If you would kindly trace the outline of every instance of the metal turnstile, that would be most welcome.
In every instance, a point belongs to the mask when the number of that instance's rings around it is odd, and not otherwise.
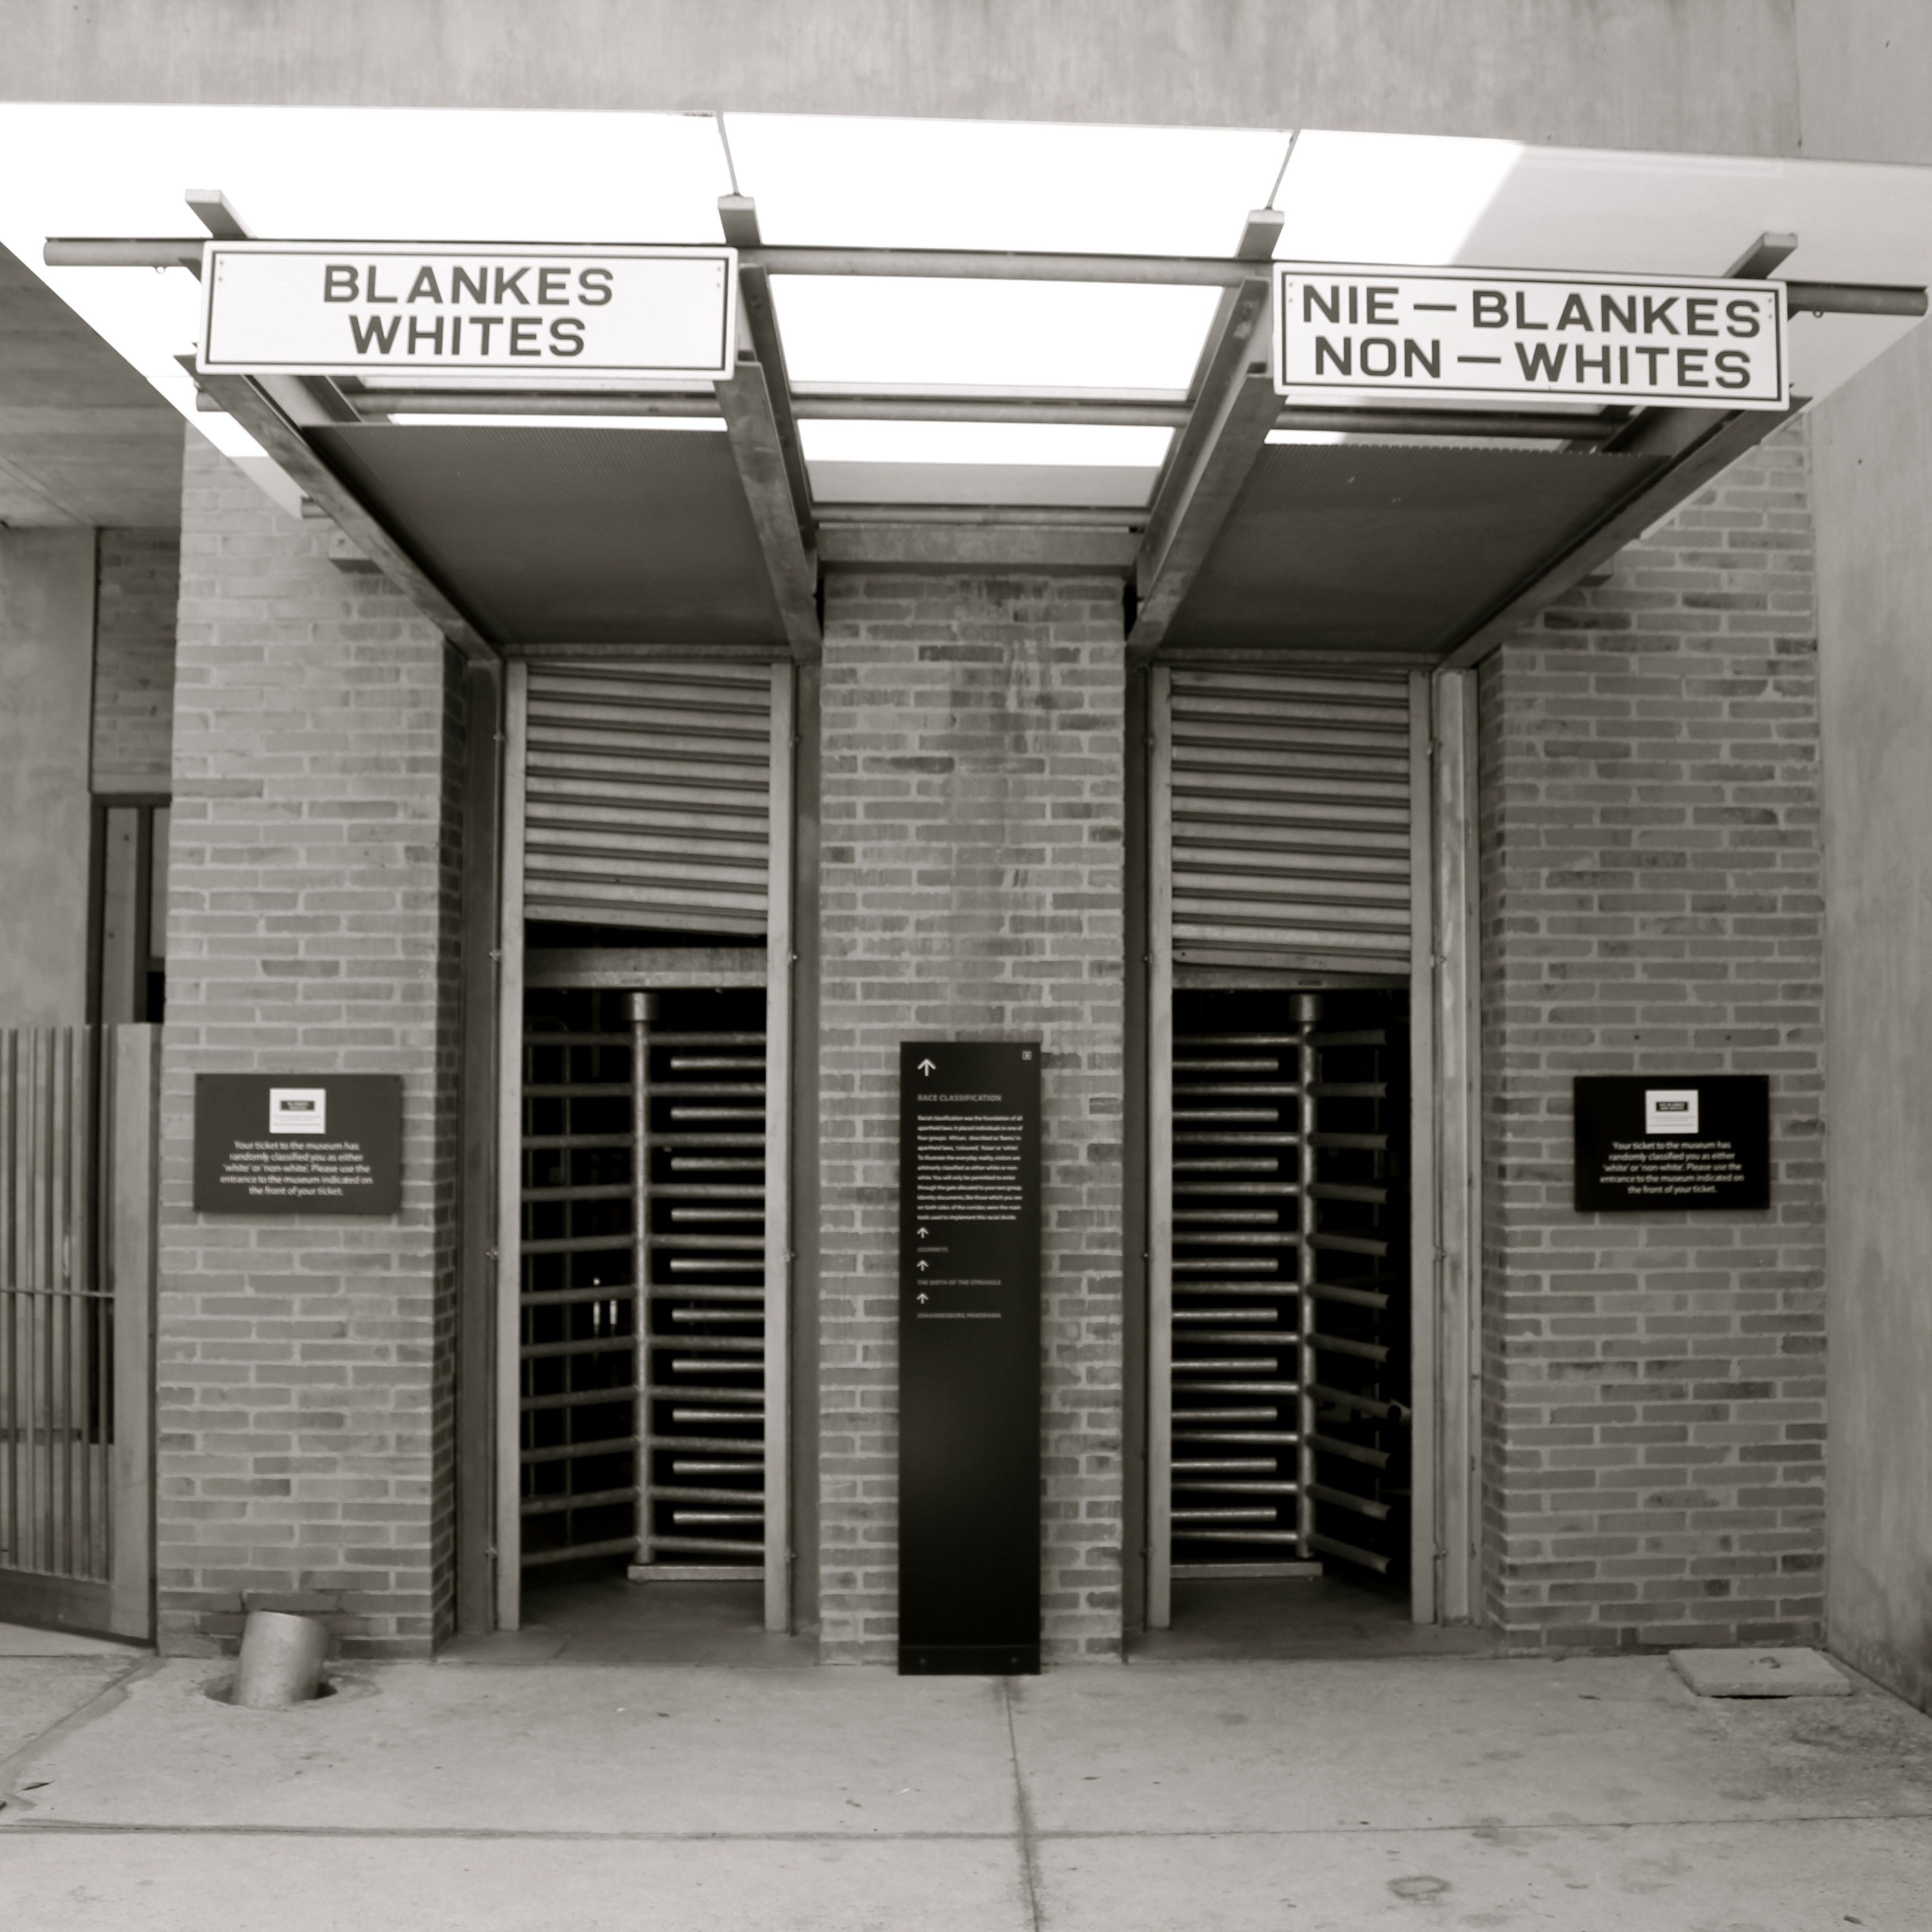
[[[526,1004],[520,1276],[520,1468],[524,1568],[597,1556],[630,1556],[633,1577],[757,1576],[763,1569],[765,1510],[765,1039],[764,993],[532,989]]]
[[[1184,992],[1176,996],[1172,1067],[1172,1239],[1168,1316],[1171,1568],[1174,1576],[1295,1574],[1324,1556],[1388,1576],[1403,1572],[1408,1546],[1407,1058],[1403,993],[1356,989],[1327,994],[1264,992]]]

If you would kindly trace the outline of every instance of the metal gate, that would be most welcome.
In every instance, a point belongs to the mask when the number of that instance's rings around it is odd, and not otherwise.
[[[502,1098],[499,1412],[498,1540],[498,1622],[517,1626],[520,1571],[586,1556],[629,1556],[633,1577],[764,1576],[766,1627],[788,1624],[788,1412],[792,676],[789,664],[683,666],[602,662],[511,667],[507,685],[502,1005]],[[526,960],[526,921],[584,932],[584,945],[552,937]]]
[[[1172,1283],[1168,1305],[1171,1574],[1178,1576],[1278,1574],[1325,1555],[1384,1576],[1402,1574],[1408,1557],[1409,1390],[1406,994],[1364,991],[1340,994],[1232,991],[1178,995],[1174,1034]]]
[[[629,1555],[633,1580],[758,1576],[763,1573],[766,1442],[765,1040],[761,993],[532,988],[526,997],[520,1258],[520,1506],[525,1570],[587,1557]]]
[[[146,1638],[152,1635],[151,1398],[157,1028],[134,1026],[0,1029],[0,1618]]]

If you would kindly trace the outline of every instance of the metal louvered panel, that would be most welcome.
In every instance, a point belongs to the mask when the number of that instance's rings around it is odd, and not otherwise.
[[[524,913],[529,919],[760,937],[766,932],[772,718],[770,675],[765,666],[533,665],[530,669],[524,811]]]
[[[1406,678],[1203,670],[1176,667],[1171,674],[1172,940],[1177,963],[1238,966],[1267,960],[1342,970],[1407,974],[1410,962],[1411,816],[1409,696]]]

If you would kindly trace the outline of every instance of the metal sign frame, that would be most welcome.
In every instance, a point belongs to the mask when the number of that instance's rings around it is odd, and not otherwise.
[[[1516,410],[1546,401],[1782,411],[1790,404],[1785,321],[1788,286],[1774,280],[1278,261],[1274,264],[1272,372],[1280,395],[1392,395]]]
[[[244,241],[210,242],[206,249],[197,372],[204,375],[393,376],[474,384],[514,380],[520,386],[594,391],[655,382],[712,382],[728,378],[736,363],[738,279],[736,250],[723,247],[580,246],[550,244]],[[232,311],[236,292],[232,266],[320,263],[323,277],[313,308],[338,308],[344,320],[362,321],[340,355],[310,352],[271,356],[228,346],[236,322],[223,314],[224,293]],[[710,265],[718,276],[716,331],[707,314],[706,354],[682,359],[598,357],[594,324],[616,311],[620,296],[642,303],[652,291],[623,286],[638,280],[638,264]],[[417,316],[416,290],[426,274],[434,295]],[[398,279],[382,293],[376,271],[387,263]],[[295,321],[306,333],[319,326],[316,314],[301,314]],[[434,342],[434,353],[418,357],[415,345],[424,336]],[[526,326],[535,332],[533,346],[516,332]],[[465,309],[460,297],[484,291]],[[392,352],[404,323],[403,353]]]

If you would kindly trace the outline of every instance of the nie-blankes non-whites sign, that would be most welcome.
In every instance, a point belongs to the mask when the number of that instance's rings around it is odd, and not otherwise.
[[[704,249],[245,243],[210,245],[205,252],[203,329],[197,364],[203,373],[514,376],[520,385],[561,382],[578,386],[669,379],[713,380],[730,374],[735,353],[736,251],[722,247]]]
[[[1275,284],[1275,386],[1284,394],[1385,392],[1518,408],[1537,398],[1762,410],[1788,406],[1784,285],[1770,281],[1668,279],[1277,262]]]

